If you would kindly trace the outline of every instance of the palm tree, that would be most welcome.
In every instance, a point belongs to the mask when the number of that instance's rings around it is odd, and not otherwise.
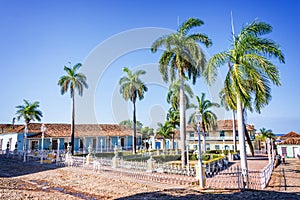
[[[35,121],[33,120],[41,121],[41,117],[43,117],[42,112],[38,109],[39,107],[39,102],[37,101],[33,102],[35,103],[30,103],[29,101],[24,99],[24,105],[20,105],[15,107],[18,109],[16,113],[18,122],[22,117],[24,120],[27,127],[30,122],[31,121]]]
[[[128,120],[124,120],[119,123],[119,125],[123,125],[129,127],[129,128],[133,128],[133,121],[129,119]],[[139,121],[136,121],[136,130],[138,131],[142,129],[143,128],[143,124]]]
[[[207,152],[206,151],[206,133],[209,133],[209,131],[214,129],[217,125],[217,118],[216,114],[211,111],[211,108],[215,107],[219,107],[221,106],[217,103],[214,103],[209,100],[205,99],[205,93],[203,93],[202,92],[201,97],[197,96],[196,97],[198,104],[197,108],[202,116],[201,126],[204,134],[203,139],[203,153]],[[195,116],[196,113],[194,113],[190,118],[189,122],[194,121],[194,125],[196,128]]]
[[[245,182],[247,182],[247,165],[245,145],[245,134],[243,109],[246,104],[253,105],[254,109],[259,112],[271,99],[271,92],[270,84],[280,85],[278,68],[270,62],[269,58],[278,58],[280,62],[284,62],[284,57],[278,45],[273,41],[262,36],[272,31],[271,25],[261,22],[255,21],[243,27],[240,33],[235,37],[232,45],[232,49],[219,53],[213,56],[208,63],[205,74],[208,82],[212,82],[216,73],[217,67],[228,63],[230,67],[225,80],[225,88],[231,85],[234,96],[236,96],[236,105],[238,124],[239,141],[241,160],[241,165]]]
[[[129,100],[133,103],[133,154],[137,153],[136,152],[136,103],[137,97],[140,101],[144,98],[144,94],[148,89],[145,84],[141,81],[139,77],[140,75],[144,75],[146,72],[143,70],[139,70],[133,73],[131,70],[125,67],[123,70],[126,74],[127,76],[122,77],[119,82],[119,85],[121,85],[120,89],[120,93],[124,96],[123,97],[126,101]]]
[[[228,85],[228,87],[224,87],[220,92],[221,105],[228,111],[231,110],[232,114],[232,130],[233,144],[234,146],[233,151],[235,152],[237,151],[236,134],[236,118],[235,120],[236,105],[235,96],[233,96],[233,92],[231,90],[231,85]]]
[[[212,44],[209,38],[205,34],[196,33],[188,35],[189,30],[195,27],[201,26],[204,22],[198,19],[193,18],[189,18],[180,26],[178,28],[177,32],[167,35],[163,36],[159,38],[152,44],[151,51],[155,53],[159,47],[166,47],[166,49],[163,53],[159,61],[159,70],[161,74],[164,81],[167,82],[169,79],[169,73],[170,75],[170,80],[173,81],[176,79],[176,74],[177,72],[180,82],[180,103],[179,107],[180,111],[180,129],[181,147],[181,151],[182,165],[186,165],[186,147],[185,143],[186,133],[185,102],[184,95],[184,84],[187,77],[193,80],[193,84],[195,84],[197,76],[198,78],[202,72],[205,65],[206,61],[204,54],[201,49],[197,43],[198,42],[205,44],[207,48]]]
[[[167,96],[167,102],[171,105],[174,110],[178,110],[179,109],[180,99],[180,80],[175,80],[174,82],[173,80],[169,87],[169,90]],[[184,95],[184,99],[186,108],[192,107],[191,106],[189,101],[189,97],[192,98],[193,98],[193,92],[190,86],[186,83],[184,85],[184,91],[185,91]]]
[[[171,108],[168,110],[167,117],[168,124],[169,123],[174,127],[172,128],[177,129],[179,127],[180,123],[180,114],[178,110],[173,110],[175,109]],[[174,150],[175,143],[174,138],[175,140],[175,132],[173,132],[174,134],[172,136],[172,147]]]
[[[37,101],[31,103],[27,100],[24,99],[24,105],[20,105],[15,107],[18,109],[16,113],[18,122],[22,117],[24,119],[25,123],[25,129],[27,129],[28,125],[30,122],[31,121],[36,121],[34,120],[40,121],[43,116],[41,111],[37,108],[39,108],[39,102]],[[24,163],[26,160],[26,137],[24,134],[24,142],[23,146],[24,150]]]
[[[170,139],[174,133],[174,129],[172,125],[173,124],[171,124],[167,121],[166,120],[164,124],[159,123],[157,124],[159,127],[156,132],[156,134],[162,136],[163,138],[164,150],[166,150],[166,146],[165,139]]]
[[[266,152],[267,154],[267,147],[266,142],[267,138],[272,139],[276,139],[276,137],[272,130],[271,129],[261,128],[260,131],[260,136],[258,138],[262,140],[265,144],[264,144]]]
[[[61,88],[61,92],[62,96],[64,94],[70,89],[70,93],[72,100],[72,109],[71,130],[71,150],[72,156],[74,153],[74,146],[75,126],[75,90],[78,90],[78,93],[81,97],[83,94],[83,89],[88,87],[86,80],[87,80],[86,76],[82,73],[77,73],[77,70],[83,65],[80,63],[76,63],[72,68],[70,67],[64,66],[64,70],[66,73],[66,75],[61,76],[58,82],[58,84]]]

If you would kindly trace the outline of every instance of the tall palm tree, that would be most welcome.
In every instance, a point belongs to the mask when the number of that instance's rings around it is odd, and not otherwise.
[[[37,108],[39,108],[39,102],[37,101],[31,103],[27,100],[24,99],[24,105],[20,105],[15,107],[18,109],[16,113],[17,116],[17,120],[19,120],[22,118],[24,119],[25,123],[25,129],[27,129],[28,125],[30,122],[31,121],[36,121],[34,120],[40,121],[43,116],[41,111]],[[24,142],[23,146],[24,152],[24,163],[26,160],[26,137],[24,134]]]
[[[225,88],[231,85],[234,96],[236,96],[236,106],[238,123],[239,143],[240,147],[241,163],[244,178],[244,182],[247,182],[247,165],[245,145],[245,134],[243,108],[245,104],[251,104],[258,113],[271,100],[271,91],[270,84],[280,85],[279,76],[279,72],[276,66],[271,63],[270,58],[278,58],[280,62],[284,62],[284,57],[278,45],[273,41],[267,38],[263,38],[262,36],[268,33],[272,32],[272,26],[263,22],[255,21],[243,27],[241,31],[234,39],[231,49],[217,54],[212,57],[208,63],[205,74],[208,82],[213,81],[217,67],[229,63],[230,69],[225,80]]]
[[[144,83],[143,83],[139,77],[140,75],[144,75],[146,72],[143,70],[139,70],[133,73],[131,70],[125,67],[123,70],[126,74],[126,76],[122,77],[119,81],[119,85],[121,85],[120,90],[120,92],[125,100],[130,100],[133,104],[133,154],[137,153],[136,152],[136,103],[137,97],[140,101],[144,98],[144,94],[148,89]]]
[[[170,84],[169,89],[167,96],[167,102],[171,105],[174,110],[178,110],[179,109],[180,99],[180,80],[175,80]],[[192,98],[193,98],[193,92],[190,86],[186,83],[184,85],[184,91],[185,91],[184,95],[184,99],[186,108],[189,108],[190,106],[189,97]]]
[[[86,76],[82,73],[78,73],[77,71],[82,67],[82,63],[76,63],[72,68],[70,67],[64,66],[64,70],[66,73],[66,75],[61,76],[58,82],[58,84],[61,88],[61,93],[62,95],[66,93],[69,89],[72,101],[72,110],[71,129],[71,150],[72,156],[74,153],[74,147],[75,127],[75,90],[77,90],[79,95],[82,96],[83,94],[83,89],[88,87],[86,80],[87,80]]]
[[[206,62],[205,56],[201,48],[199,47],[198,42],[205,44],[206,48],[212,44],[210,39],[205,35],[200,33],[188,34],[189,30],[195,27],[198,27],[204,24],[204,22],[198,19],[193,18],[189,18],[180,26],[178,28],[177,32],[167,35],[163,36],[159,38],[152,44],[151,51],[155,53],[161,47],[165,47],[166,49],[163,53],[159,61],[159,69],[163,79],[166,83],[169,79],[169,73],[170,75],[170,80],[173,81],[176,79],[176,74],[177,72],[180,82],[180,103],[179,107],[180,111],[180,129],[181,147],[181,151],[182,165],[186,165],[186,146],[185,142],[186,138],[186,126],[185,105],[186,107],[184,96],[184,85],[186,77],[193,80],[194,85],[196,81],[196,78],[200,76],[205,66]]]
[[[166,150],[166,139],[168,139],[172,138],[172,135],[174,135],[174,129],[172,125],[172,124],[167,121],[166,120],[164,124],[158,123],[159,128],[157,129],[156,134],[162,136],[163,138],[163,142],[164,150]]]
[[[217,103],[214,103],[207,99],[205,99],[205,93],[203,93],[202,92],[201,97],[197,96],[196,97],[198,103],[197,108],[202,116],[201,127],[203,131],[204,135],[203,136],[203,153],[207,152],[206,151],[206,133],[210,133],[208,132],[212,130],[217,126],[217,115],[210,110],[214,107],[219,107],[221,106]],[[195,118],[195,114],[197,113],[194,113],[190,118],[189,122],[194,121],[194,122],[195,125],[193,126],[196,126],[196,122],[194,120]]]

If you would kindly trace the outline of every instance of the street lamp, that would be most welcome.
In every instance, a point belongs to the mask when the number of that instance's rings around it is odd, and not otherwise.
[[[41,157],[40,164],[43,164],[43,158],[44,144],[44,134],[46,130],[46,128],[44,124],[42,124],[41,128],[42,136],[41,151]]]
[[[24,133],[24,142],[23,149],[24,153],[23,162],[26,162],[26,144],[28,129],[27,124],[25,124]]]
[[[199,175],[199,184],[202,189],[204,186],[203,174],[202,163],[202,157],[201,144],[201,140],[200,136],[201,132],[201,125],[202,115],[199,110],[197,110],[195,115],[195,119],[197,124],[198,142],[198,149],[199,155],[198,159]]]

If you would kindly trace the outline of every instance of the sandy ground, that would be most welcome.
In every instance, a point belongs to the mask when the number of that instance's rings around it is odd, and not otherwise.
[[[265,191],[256,191],[220,190],[201,190],[196,186],[187,186],[173,185],[139,180],[127,177],[112,171],[107,171],[95,172],[91,170],[85,170],[82,168],[69,167],[57,168],[53,165],[46,164],[42,165],[36,162],[23,163],[19,161],[0,158],[0,199],[239,199],[243,198],[252,199],[300,199],[299,178],[297,183],[287,182],[293,190],[289,190],[278,192],[278,188],[274,185]],[[287,180],[294,175],[290,173],[299,173],[299,171],[290,171],[287,169],[285,175]],[[289,166],[293,167],[294,163],[290,162]]]

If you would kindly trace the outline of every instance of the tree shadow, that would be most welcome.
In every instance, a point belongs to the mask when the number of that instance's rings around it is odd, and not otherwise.
[[[32,160],[31,161],[23,162],[24,161],[8,158],[0,157],[0,161],[1,165],[0,170],[0,178],[9,178],[21,176],[44,171],[49,170],[51,170],[59,168],[55,163],[46,163],[40,164],[40,161],[36,161]]]
[[[300,193],[288,193],[272,191],[250,190],[241,191],[237,190],[206,190],[202,191],[187,189],[170,189],[166,190],[160,191],[155,192],[143,193],[133,195],[120,198],[116,198],[119,200],[138,199],[149,199],[147,200],[156,199],[172,199],[189,200],[194,199],[201,200],[230,199],[230,200],[235,199],[273,199],[300,199]]]

